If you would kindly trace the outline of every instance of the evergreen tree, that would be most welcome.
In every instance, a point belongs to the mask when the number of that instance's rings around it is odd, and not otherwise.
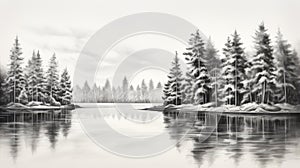
[[[237,105],[235,106],[240,105],[244,94],[245,94],[245,87],[243,83],[244,80],[246,80],[246,73],[245,69],[247,68],[247,61],[244,54],[244,49],[241,47],[242,43],[240,42],[240,38],[236,31],[233,33],[231,41],[229,37],[223,51],[225,57],[223,61],[222,62],[222,76],[225,82],[222,89],[221,90],[223,96],[224,94],[224,101],[228,104]]]
[[[128,81],[126,77],[127,76],[125,76],[122,83],[122,101],[124,102],[128,101]]]
[[[103,101],[106,102],[111,102],[112,100],[112,90],[111,85],[108,79],[107,78],[104,86],[103,89]]]
[[[85,81],[85,82],[82,89],[82,94],[83,98],[82,96],[83,100],[81,101],[85,102],[89,102],[91,99],[90,100],[90,95],[91,89],[87,81]]]
[[[211,39],[211,37],[209,37],[206,44],[205,45],[205,51],[204,53],[206,61],[206,64],[205,64],[209,73],[211,74],[209,75],[216,75],[213,72],[213,70],[217,68],[218,70],[220,67],[221,61],[218,56],[218,51],[215,47]]]
[[[281,89],[279,90],[278,101],[287,103],[294,104],[298,102],[298,95],[296,91],[295,93],[295,87],[299,81],[297,70],[299,63],[297,56],[298,55],[295,55],[291,48],[291,45],[287,42],[288,41],[283,39],[283,36],[280,31],[278,31],[274,48],[274,55],[277,61],[278,70],[277,79],[282,87],[280,87]]]
[[[154,84],[152,79],[150,79],[149,84],[149,91],[151,92],[154,88]]]
[[[53,55],[50,59],[50,60],[47,72],[46,73],[46,90],[47,94],[54,98],[56,100],[58,100],[58,88],[59,82],[58,67],[58,63],[57,63],[55,54],[53,54]]]
[[[34,71],[36,78],[35,91],[36,101],[44,101],[45,97],[46,99],[45,92],[45,86],[46,80],[45,82],[44,72],[42,66],[42,59],[40,55],[39,50],[36,55],[36,58],[34,63],[33,61],[34,67]]]
[[[20,44],[18,38],[19,37],[16,37],[15,42],[10,52],[11,52],[10,57],[10,61],[8,69],[7,76],[5,80],[5,88],[7,95],[9,95],[11,103],[12,102],[16,102],[17,97],[18,97],[21,92],[26,86],[26,82],[24,76],[22,67],[23,59],[21,56],[22,54]]]
[[[136,99],[135,97],[136,102],[140,102],[143,101],[142,98],[141,89],[139,85],[137,85],[136,90],[136,97],[135,95]]]
[[[71,103],[72,97],[72,89],[71,84],[70,77],[66,68],[65,68],[61,76],[59,86],[60,84],[59,93],[60,103],[64,105],[67,105]]]
[[[163,95],[162,99],[164,100],[164,104],[165,106],[173,103],[171,101],[170,99],[171,93],[170,84],[171,86],[171,81],[169,80],[168,79],[167,83],[165,83],[163,91]]]
[[[142,101],[144,102],[148,102],[148,89],[144,79],[143,78],[141,85],[141,93]]]
[[[36,83],[36,77],[34,71],[34,64],[36,57],[34,50],[32,55],[33,56],[29,59],[27,64],[25,68],[25,77],[27,80],[26,84],[28,100],[33,102],[34,90]]]
[[[0,64],[0,105],[3,104],[7,103],[8,99],[8,97],[5,93],[5,89],[4,85],[5,87],[6,72],[2,66]]]
[[[164,90],[165,96],[165,103],[163,104],[170,104],[179,105],[182,103],[181,84],[183,80],[182,75],[182,70],[181,72],[179,61],[177,52],[176,52],[174,60],[172,63],[169,75],[168,76],[169,79],[167,85],[166,90]]]
[[[162,86],[161,82],[158,82],[156,88],[157,89],[161,89],[162,87]]]
[[[185,104],[189,104],[193,102],[193,95],[192,86],[193,78],[190,74],[189,72],[186,72],[184,79],[184,81],[182,83],[182,89],[181,87],[182,93],[182,103]]]
[[[192,37],[189,39],[189,43],[190,47],[186,49],[188,51],[187,52],[183,54],[186,55],[186,59],[189,66],[188,72],[190,75],[186,77],[192,76],[193,85],[192,86],[193,98],[193,102],[197,104],[201,104],[206,103],[210,101],[210,93],[211,91],[210,80],[209,76],[208,71],[205,65],[206,62],[205,57],[205,52],[204,43],[200,35],[199,30],[197,30],[195,34],[191,34]]]
[[[255,54],[252,59],[251,62],[252,63],[251,70],[254,74],[252,78],[253,82],[253,89],[252,91],[254,94],[258,103],[272,103],[274,99],[272,99],[276,84],[276,73],[275,75],[276,68],[274,63],[273,50],[271,46],[271,41],[266,29],[263,23],[259,25],[259,29],[256,31],[254,39],[255,45]]]

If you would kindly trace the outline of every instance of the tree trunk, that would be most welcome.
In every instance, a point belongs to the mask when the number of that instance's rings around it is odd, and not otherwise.
[[[283,74],[284,80],[284,95],[285,103],[287,103],[287,92],[286,83],[285,70],[284,71],[284,76]]]

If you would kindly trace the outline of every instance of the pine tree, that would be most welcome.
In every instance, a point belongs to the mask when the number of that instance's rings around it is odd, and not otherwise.
[[[154,88],[154,84],[152,79],[150,79],[149,84],[149,91],[151,92]]]
[[[36,77],[36,81],[35,90],[36,101],[44,101],[45,97],[46,99],[45,92],[45,86],[46,80],[45,82],[44,72],[42,66],[42,59],[38,50],[34,64],[34,72]]]
[[[182,75],[182,70],[181,72],[179,61],[177,51],[176,53],[173,62],[172,61],[170,72],[168,76],[168,82],[165,88],[167,89],[163,91],[167,94],[165,94],[165,103],[163,104],[169,104],[180,105],[182,102],[182,96],[181,85],[183,80]]]
[[[129,90],[128,85],[128,81],[126,77],[127,76],[125,76],[122,83],[122,100],[123,102],[127,102],[128,100],[128,88]]]
[[[162,87],[162,86],[161,82],[158,82],[156,88],[157,89],[161,89]]]
[[[60,86],[59,89],[59,95],[60,103],[63,105],[67,105],[71,103],[72,97],[72,89],[71,84],[70,77],[66,68],[65,68],[62,74],[61,75],[59,86]]]
[[[246,80],[246,73],[245,69],[247,68],[247,61],[245,57],[244,50],[241,46],[240,38],[236,31],[233,33],[231,41],[229,37],[223,51],[225,57],[223,61],[222,62],[222,76],[225,82],[222,89],[221,88],[222,94],[223,96],[224,94],[226,104],[240,105],[243,97],[246,91],[243,81]]]
[[[255,45],[255,55],[254,55],[252,60],[251,61],[252,65],[251,70],[254,74],[252,78],[253,82],[253,88],[252,92],[253,92],[256,98],[257,102],[262,103],[272,103],[273,101],[272,96],[273,98],[274,89],[276,85],[276,73],[275,75],[276,68],[274,63],[273,50],[271,46],[271,41],[269,35],[268,33],[267,35],[267,30],[264,25],[264,23],[263,23],[259,25],[259,29],[256,31],[254,39]]]
[[[148,89],[144,79],[143,78],[141,85],[141,93],[142,101],[144,102],[148,102]]]
[[[5,93],[5,90],[6,92],[4,85],[5,87],[6,72],[2,66],[0,64],[0,105],[3,104],[7,103],[8,99],[8,97]]]
[[[193,102],[193,96],[192,85],[193,77],[188,73],[190,72],[186,72],[184,79],[184,81],[182,83],[182,89],[181,87],[182,93],[182,103],[185,104],[189,104]]]
[[[171,92],[170,85],[171,83],[168,79],[167,83],[165,83],[163,91],[163,95],[162,99],[164,100],[164,104],[165,106],[173,103],[171,102],[169,97],[171,96]]]
[[[135,98],[136,102],[141,102],[142,100],[141,93],[141,89],[139,85],[137,85],[136,90]]]
[[[283,36],[280,31],[278,31],[274,48],[274,55],[276,59],[278,68],[278,74],[277,79],[282,87],[280,87],[278,99],[279,102],[283,102],[293,104],[297,103],[298,100],[297,95],[299,95],[295,91],[297,83],[299,80],[297,72],[297,67],[299,64],[298,60],[297,55],[293,54],[293,52],[291,48],[291,45],[287,42],[288,41],[283,39]]]
[[[211,39],[211,37],[209,37],[206,44],[205,45],[205,51],[204,53],[206,61],[206,64],[205,64],[209,73],[211,74],[209,75],[216,75],[213,72],[213,70],[221,68],[220,67],[221,61],[218,56],[218,51],[215,47]]]
[[[10,52],[11,52],[10,57],[10,63],[8,69],[7,76],[5,80],[5,87],[4,85],[7,94],[9,95],[11,103],[12,102],[16,102],[17,97],[18,97],[21,92],[26,86],[26,82],[24,76],[22,67],[21,67],[23,59],[21,56],[22,54],[20,44],[18,38],[19,37],[16,37],[15,42]]]
[[[58,63],[57,63],[55,54],[53,54],[53,55],[50,59],[50,60],[47,72],[46,73],[46,91],[48,95],[56,100],[58,100],[58,88],[59,82],[58,67]]]
[[[205,52],[204,43],[200,35],[199,30],[198,29],[195,34],[191,34],[192,37],[189,39],[189,43],[190,47],[186,49],[188,51],[187,52],[183,54],[186,55],[186,59],[189,66],[188,72],[193,78],[192,93],[193,91],[193,102],[197,104],[201,104],[206,103],[210,101],[210,93],[211,91],[210,80],[209,76],[208,71],[205,65],[206,62],[205,57]]]
[[[112,100],[112,90],[111,85],[108,79],[107,78],[104,86],[103,89],[103,101],[106,102],[111,102]]]
[[[152,102],[154,102],[155,96],[154,84],[152,79],[150,79],[149,82],[149,88],[148,93],[149,97],[148,95],[149,98],[149,101]]]

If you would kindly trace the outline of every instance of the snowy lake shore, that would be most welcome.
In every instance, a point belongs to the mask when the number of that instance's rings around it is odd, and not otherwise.
[[[173,113],[184,112],[188,113],[193,112],[204,112],[223,113],[246,114],[259,114],[263,115],[268,114],[300,114],[300,107],[298,104],[297,106],[288,104],[279,104],[271,105],[265,104],[249,103],[239,106],[229,105],[217,106],[213,103],[209,103],[201,105],[196,105],[188,104],[180,105],[156,106],[151,107],[142,109],[143,110],[158,111],[166,113]]]
[[[78,108],[80,107],[73,104],[68,105],[54,106],[42,104],[37,104],[32,106],[20,104],[21,103],[11,103],[11,104],[3,106],[0,106],[0,110],[26,110],[30,111],[43,110],[64,110],[62,109],[68,110],[72,110],[76,108]]]

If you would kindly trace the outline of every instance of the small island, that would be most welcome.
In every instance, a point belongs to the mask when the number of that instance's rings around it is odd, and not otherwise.
[[[170,71],[168,75],[168,81],[164,86],[163,105],[144,109],[144,110],[163,111],[164,113],[193,112],[198,112],[248,114],[300,114],[300,69],[299,58],[297,53],[283,36],[279,29],[273,44],[265,26],[262,22],[255,32],[253,49],[247,51],[244,47],[240,36],[236,30],[227,39],[221,54],[214,46],[211,38],[205,39],[198,30],[192,34],[189,40],[189,45],[183,55],[187,69],[185,73],[181,70],[180,63],[179,54],[175,51],[175,57],[171,64]]]
[[[23,67],[23,61],[24,59],[18,37],[17,36],[11,49],[10,60],[7,70],[1,67],[0,82],[1,86],[0,93],[1,94],[0,101],[1,106],[0,107],[1,111],[16,110],[36,111],[37,110],[51,110],[74,109],[76,105],[71,104],[72,96],[72,90],[70,76],[66,67],[59,77],[58,63],[55,53],[50,59],[46,72],[44,72],[41,55],[39,49],[37,52],[33,51],[32,56],[28,59],[28,63]]]

